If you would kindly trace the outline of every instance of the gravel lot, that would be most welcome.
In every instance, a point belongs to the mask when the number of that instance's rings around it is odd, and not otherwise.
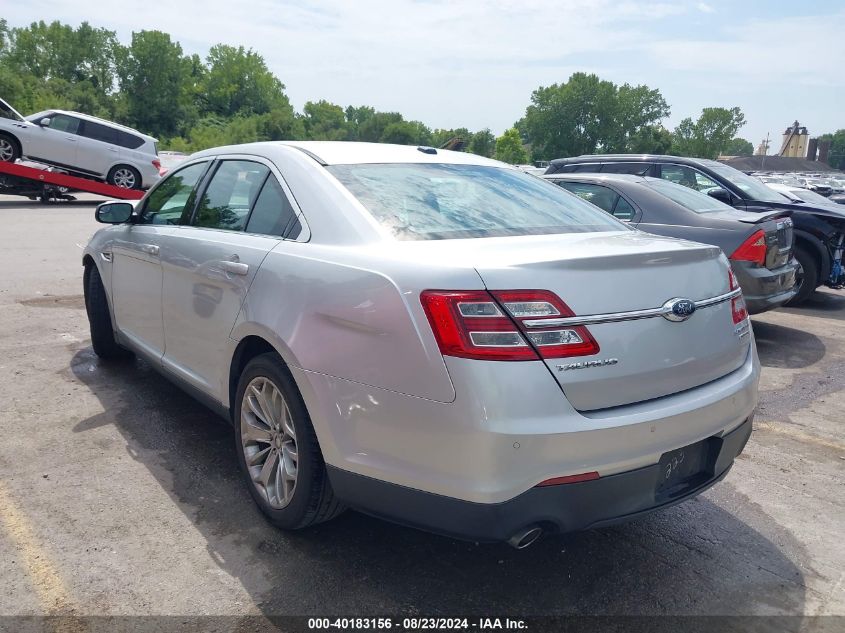
[[[80,247],[96,229],[92,201],[48,205],[0,196],[0,345],[0,614],[5,615],[267,615],[296,614],[499,615],[634,614],[845,615],[845,442],[842,437],[845,403],[845,294],[822,290],[807,308],[782,310],[753,318],[763,370],[761,403],[752,440],[726,480],[696,499],[629,524],[562,537],[546,537],[527,550],[460,542],[407,529],[349,512],[333,522],[302,533],[285,534],[263,521],[238,477],[232,432],[208,411],[165,381],[142,362],[102,365],[91,351],[81,289]],[[809,622],[795,618],[786,630],[798,630]]]

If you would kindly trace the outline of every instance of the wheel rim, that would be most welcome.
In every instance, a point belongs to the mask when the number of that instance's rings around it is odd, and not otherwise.
[[[795,285],[796,293],[800,293],[804,280],[804,269],[799,260],[796,259],[798,266],[795,277],[796,282]]]
[[[242,400],[240,425],[242,447],[246,463],[253,485],[272,508],[279,509],[288,505],[295,491],[298,469],[298,456],[295,430],[290,410],[284,397],[276,385],[267,377],[256,377],[248,384]]]
[[[124,168],[119,168],[114,172],[113,179],[115,185],[124,188],[132,188],[135,186],[136,180],[135,174],[130,169]]]
[[[14,156],[14,148],[10,141],[4,139],[0,139],[0,161],[7,162],[11,162]]]

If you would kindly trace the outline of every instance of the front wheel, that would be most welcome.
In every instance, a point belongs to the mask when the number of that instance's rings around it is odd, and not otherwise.
[[[275,354],[263,354],[249,361],[240,378],[237,391],[235,412],[236,448],[239,462],[250,493],[257,505],[273,524],[284,529],[298,529],[331,519],[345,509],[334,496],[317,439],[307,411],[297,388],[280,358]]]
[[[799,265],[799,269],[796,275],[796,285],[798,292],[787,304],[789,306],[796,306],[805,302],[814,292],[819,283],[819,278],[818,265],[814,256],[805,248],[801,246],[797,246],[794,251],[794,255]]]
[[[140,189],[142,185],[141,176],[139,172],[134,168],[126,165],[119,165],[111,169],[107,177],[107,182],[118,187],[129,189]]]
[[[92,345],[95,353],[101,358],[108,360],[130,357],[132,353],[119,345],[115,339],[108,303],[104,286],[96,265],[90,264],[85,273],[85,304],[89,322]]]

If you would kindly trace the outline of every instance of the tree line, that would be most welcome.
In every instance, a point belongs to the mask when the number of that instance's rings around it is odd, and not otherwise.
[[[285,84],[269,70],[263,57],[255,50],[221,44],[212,46],[205,57],[187,53],[166,33],[149,29],[133,33],[127,46],[118,41],[115,32],[83,23],[77,27],[60,23],[39,21],[25,27],[11,27],[0,18],[0,97],[25,114],[53,108],[79,111],[119,122],[159,138],[161,148],[189,152],[213,146],[267,140],[344,140],[439,146],[454,138],[464,139],[466,151],[516,164],[586,153],[631,152],[665,153],[714,158],[720,154],[751,155],[751,143],[735,136],[746,120],[739,108],[705,107],[697,119],[685,118],[672,132],[661,125],[671,112],[659,90],[645,86],[617,85],[593,74],[575,73],[567,81],[534,90],[524,116],[498,138],[488,129],[433,129],[420,121],[405,119],[401,113],[380,111],[366,105],[344,107],[324,100],[308,102],[296,113],[285,92]]]

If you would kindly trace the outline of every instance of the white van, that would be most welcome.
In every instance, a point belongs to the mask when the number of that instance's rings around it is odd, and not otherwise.
[[[133,189],[147,189],[159,180],[161,166],[158,158],[156,139],[124,126],[92,116],[70,111],[50,110],[24,117],[0,98],[0,161],[11,162],[24,158],[58,167],[76,175],[95,178],[121,187]]]

